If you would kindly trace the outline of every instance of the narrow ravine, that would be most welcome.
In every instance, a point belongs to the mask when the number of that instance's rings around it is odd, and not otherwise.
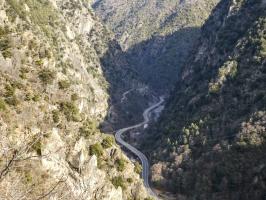
[[[144,110],[143,115],[144,121],[135,125],[123,128],[117,131],[116,132],[115,137],[117,142],[125,148],[132,152],[134,154],[141,160],[142,166],[142,177],[144,181],[144,184],[151,196],[152,196],[156,199],[160,199],[159,198],[156,193],[152,190],[149,184],[149,163],[147,157],[140,151],[128,143],[123,140],[122,135],[128,131],[133,129],[140,128],[140,127],[145,125],[145,124],[149,123],[150,119],[150,114],[153,110],[159,106],[164,102],[164,98],[162,97],[161,96],[159,102],[156,103]],[[125,98],[125,95],[123,95],[123,98]],[[126,94],[128,93],[123,93]]]

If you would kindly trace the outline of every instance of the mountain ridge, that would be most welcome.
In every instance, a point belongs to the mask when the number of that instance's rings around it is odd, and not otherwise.
[[[199,30],[201,26],[208,17],[212,9],[218,2],[218,0],[210,0],[206,1],[202,0],[196,1],[192,0],[186,1],[173,1],[169,0],[165,1],[158,0],[154,1],[134,1],[130,0],[124,1],[102,0],[93,5],[93,7],[96,13],[103,21],[115,34],[125,53],[129,60],[132,67],[139,72],[139,77],[153,89],[165,94],[169,92],[178,78],[178,70],[185,62],[190,51],[193,47],[198,39],[200,31]],[[157,81],[159,77],[161,81]]]
[[[147,153],[156,148],[156,152],[150,154],[153,163],[152,172],[152,179],[155,185],[166,188],[171,188],[176,194],[176,198],[192,199],[196,197],[200,199],[263,199],[265,178],[265,162],[263,161],[265,153],[265,125],[264,121],[265,115],[265,40],[265,1],[238,1],[222,0],[217,6],[203,27],[198,46],[192,53],[186,65],[183,66],[180,72],[180,79],[176,84],[176,88],[172,93],[157,125],[152,129],[143,147],[147,149]],[[261,167],[258,172],[257,166]]]

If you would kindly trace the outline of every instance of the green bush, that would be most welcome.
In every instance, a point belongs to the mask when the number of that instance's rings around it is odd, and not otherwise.
[[[0,25],[0,37],[4,37],[3,36],[5,37],[10,31],[8,27],[9,26],[1,27]]]
[[[0,40],[0,49],[4,58],[10,58],[12,56],[11,49],[10,40],[8,38],[4,38]]]
[[[15,18],[16,20],[17,14],[21,19],[25,20],[27,15],[24,6],[23,8],[23,4],[19,1],[15,0],[9,0],[6,2],[10,5],[11,9],[8,10],[8,14],[11,18],[11,21],[14,22]]]
[[[95,144],[90,146],[90,155],[97,155],[95,156],[99,157],[103,155],[103,146],[102,148],[101,144],[97,143]]]
[[[58,84],[60,89],[66,89],[70,87],[71,85],[71,83],[70,82],[66,80],[61,80],[63,81],[59,81]]]
[[[24,73],[20,71],[19,77],[22,79],[26,79],[27,77],[26,73]]]
[[[55,79],[55,72],[52,71],[48,69],[44,69],[40,71],[38,75],[41,81],[45,84],[52,84],[54,79]]]
[[[61,102],[60,105],[60,109],[64,114],[65,115],[67,120],[69,121],[73,121],[77,122],[80,121],[80,117],[78,108],[77,108],[73,102]]]
[[[40,157],[42,154],[42,149],[41,151],[42,147],[42,143],[40,139],[37,139],[35,138],[33,139],[37,141],[33,141],[32,149],[36,151],[36,152]]]
[[[79,98],[78,94],[75,93],[71,95],[71,100],[73,101],[77,101]]]
[[[35,102],[39,101],[41,97],[39,97],[41,96],[37,94],[33,96],[32,100]]]
[[[16,88],[12,85],[7,84],[5,87],[5,97],[11,97],[15,95],[15,92]]]
[[[134,171],[138,174],[141,174],[142,170],[142,166],[137,162],[136,162],[134,167]]]
[[[102,142],[102,146],[106,149],[112,147],[112,146],[114,143],[115,142],[114,137],[110,136],[108,136],[104,138]]]
[[[126,161],[123,159],[117,159],[115,162],[115,163],[117,170],[121,172],[124,171],[124,170],[126,166]]]
[[[33,97],[31,93],[26,93],[24,100],[27,101],[31,101]]]
[[[6,104],[4,100],[2,99],[0,99],[0,111],[2,111],[6,110]]]
[[[15,84],[10,84],[12,85],[7,84],[5,87],[5,92],[4,94],[5,98],[5,102],[10,105],[17,106],[19,104],[19,100],[17,99],[15,95],[15,91],[16,89]]]
[[[58,123],[60,119],[59,116],[60,112],[57,110],[53,110],[52,113],[52,115],[54,123]]]
[[[129,183],[133,183],[133,179],[131,178],[127,178],[127,182]]]
[[[16,106],[20,103],[18,99],[14,96],[10,97],[7,97],[5,100],[6,103],[13,106]]]
[[[80,128],[79,127],[79,131],[81,135],[81,136],[88,137],[91,135],[95,134],[97,131],[97,127],[96,122],[91,121],[87,120],[87,122],[86,120]]]
[[[21,89],[23,89],[24,85],[23,87],[23,84],[17,81],[13,81],[11,84],[12,87],[16,89],[16,88]]]
[[[39,66],[42,66],[44,62],[42,62],[44,61],[40,59],[40,60],[35,61],[35,64]]]
[[[5,49],[7,50],[2,51],[2,54],[5,59],[7,58],[11,58],[12,57],[12,53],[10,49]]]
[[[33,182],[33,178],[31,173],[29,172],[31,171],[25,171],[24,177],[27,184],[28,183],[32,183]]]
[[[116,187],[115,188],[121,187],[124,191],[125,187],[126,189],[126,185],[125,181],[122,176],[117,176],[119,177],[115,177],[111,180],[112,184]]]

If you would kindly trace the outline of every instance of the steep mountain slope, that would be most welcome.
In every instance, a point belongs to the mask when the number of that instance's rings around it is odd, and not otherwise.
[[[98,0],[93,6],[97,13],[107,25],[110,28],[115,32],[117,38],[131,61],[132,66],[144,80],[156,89],[160,89],[162,93],[170,89],[176,81],[178,69],[186,60],[188,53],[192,48],[199,35],[199,28],[208,17],[213,7],[217,4],[218,0],[191,0],[181,1],[164,0],[148,1],[144,0],[140,1],[126,0],[128,1],[114,0]]]
[[[113,137],[101,133],[97,127],[107,115],[109,95],[108,91],[118,93],[128,87],[128,83],[131,72],[122,67],[127,62],[120,56],[120,48],[114,41],[108,30],[99,22],[91,10],[88,0],[1,0],[0,5],[0,130],[1,134],[0,151],[0,199],[111,199],[115,200],[130,199],[144,199],[147,195],[140,177],[135,171],[134,165],[121,151],[114,141]]]
[[[152,1],[147,1],[143,0],[139,1],[125,0],[127,1],[115,0],[99,0],[93,4],[93,8],[97,11],[96,12],[103,20],[114,32],[122,45],[124,49],[126,49],[150,38],[154,35],[157,34],[167,35],[176,31],[182,27],[192,27],[201,23],[208,17],[208,12],[212,7],[215,1],[197,1],[193,0],[181,1],[174,1],[168,0],[164,1],[160,0]],[[198,14],[202,12],[200,16]]]
[[[159,186],[171,189],[181,199],[242,199],[265,199],[266,183],[266,126],[265,122],[266,114],[266,31],[266,0],[253,1],[243,0],[222,0],[215,9],[202,29],[202,35],[198,46],[192,54],[188,62],[181,70],[181,77],[177,84],[175,89],[171,96],[161,117],[160,122],[150,133],[148,140],[150,145],[147,151],[151,153],[153,175],[152,180]]]

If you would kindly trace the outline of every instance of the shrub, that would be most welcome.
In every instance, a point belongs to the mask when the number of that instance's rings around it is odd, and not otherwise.
[[[17,81],[15,81],[11,83],[11,86],[14,88],[23,89],[24,85],[23,87],[23,84]]]
[[[2,54],[5,59],[7,58],[11,58],[12,57],[12,53],[10,49],[5,49],[7,50],[2,51]]]
[[[45,84],[52,84],[54,79],[55,79],[55,72],[52,71],[48,69],[44,69],[40,71],[38,75],[39,75],[40,80]]]
[[[10,41],[9,39],[5,37],[6,38],[1,39],[0,42],[0,49],[4,58],[10,58],[12,56],[11,49]]]
[[[0,37],[5,36],[10,32],[9,28],[7,26],[3,27],[0,26]]]
[[[2,99],[0,99],[0,111],[2,111],[6,110],[6,104],[4,100]]]
[[[31,93],[27,93],[26,92],[25,99],[23,100],[28,101],[32,100],[33,97]]]
[[[9,13],[7,14],[11,17],[11,21],[14,22],[15,19],[18,14],[20,18],[24,20],[25,20],[27,15],[25,10],[20,1],[14,0],[10,0],[8,1],[7,1],[10,6],[13,9],[9,9],[8,11]]]
[[[97,143],[95,144],[90,146],[90,155],[97,155],[95,156],[99,157],[103,155],[103,146],[102,148],[101,144]]]
[[[44,60],[40,59],[36,61],[35,60],[35,64],[39,66],[42,66],[44,62],[42,61]]]
[[[73,101],[77,101],[79,97],[78,98],[78,94],[75,93],[71,95],[71,100]]]
[[[41,152],[42,146],[42,144],[40,139],[33,138],[37,140],[36,142],[35,140],[33,146],[32,144],[32,149],[36,151],[36,152],[40,157],[42,154],[42,150]]]
[[[142,166],[137,162],[136,162],[134,167],[134,171],[138,174],[141,174],[142,170]]]
[[[19,74],[20,78],[25,79],[27,78],[26,74],[29,73],[29,69],[24,67],[23,66],[20,70],[20,76]]]
[[[81,135],[81,136],[88,137],[91,135],[92,135],[97,131],[97,127],[95,122],[87,120],[87,122],[86,120],[80,128],[79,131]]]
[[[10,96],[12,97],[7,97],[5,100],[6,103],[13,106],[17,106],[20,102],[19,101],[15,96]]]
[[[111,182],[112,182],[112,183],[115,187],[116,188],[120,187],[124,190],[126,187],[125,182],[122,176],[117,176],[119,177],[114,177]]]
[[[40,95],[37,94],[33,96],[32,100],[35,102],[39,101],[40,99]]]
[[[62,80],[61,82],[60,80],[58,84],[60,89],[65,89],[69,88],[71,84],[70,83],[70,82],[66,80]]]
[[[77,108],[73,102],[61,102],[60,105],[60,109],[64,114],[65,115],[67,120],[70,121],[76,121],[74,122],[80,121],[80,117],[78,108]]]
[[[126,165],[126,161],[123,159],[117,159],[115,162],[117,170],[121,172],[124,171]]]
[[[133,179],[131,178],[127,178],[127,182],[129,183],[133,183]]]
[[[115,142],[114,137],[110,136],[108,136],[104,138],[102,142],[102,146],[106,149],[112,147],[112,146],[114,143]]]
[[[25,172],[24,176],[26,183],[32,183],[33,179],[32,174],[31,175],[30,171],[25,171]]]
[[[5,87],[5,97],[10,97],[14,96],[15,92],[15,90],[16,88],[11,85],[7,84]]]
[[[52,111],[53,119],[54,123],[58,123],[60,119],[59,116],[59,111],[58,110],[54,110]]]

